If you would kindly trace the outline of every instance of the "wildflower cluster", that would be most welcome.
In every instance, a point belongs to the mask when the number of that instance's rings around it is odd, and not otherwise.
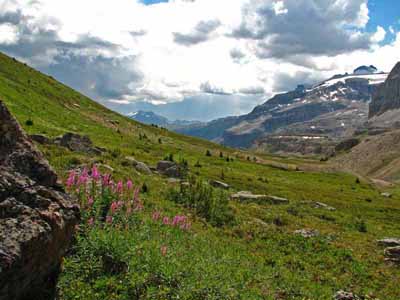
[[[95,165],[90,169],[84,168],[83,170],[75,171],[71,171],[66,181],[67,190],[77,196],[79,200],[81,209],[83,222],[91,227],[98,225],[103,226],[120,226],[127,227],[134,222],[137,224],[139,213],[144,210],[144,205],[140,198],[140,186],[135,186],[131,179],[125,182],[121,181],[115,182],[110,174],[101,174]],[[152,222],[179,228],[183,230],[189,230],[191,225],[189,220],[186,216],[178,215],[172,218],[164,215],[158,211],[152,213]]]
[[[161,212],[157,211],[154,211],[152,215],[152,220],[155,222],[159,222],[166,226],[178,227],[179,228],[183,230],[189,230],[191,226],[191,224],[187,216],[181,215],[177,215],[172,218],[168,216],[163,216]]]

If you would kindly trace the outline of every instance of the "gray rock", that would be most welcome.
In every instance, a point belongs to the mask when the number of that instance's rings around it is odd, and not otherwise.
[[[350,292],[346,292],[341,290],[336,293],[333,298],[335,300],[361,300],[358,296]]]
[[[141,162],[137,162],[136,166],[135,164],[135,169],[141,173],[149,175],[153,173],[152,172],[151,170],[145,163]]]
[[[230,188],[231,187],[227,184],[223,182],[215,180],[211,180],[210,183],[210,185],[216,188],[226,189],[226,190]]]
[[[60,137],[57,137],[54,141],[54,143],[66,148],[67,148],[71,151],[76,152],[82,152],[91,154],[98,155],[102,154],[103,151],[102,148],[97,147],[93,146],[93,144],[91,140],[88,136],[82,136],[78,134],[71,133],[67,133]]]
[[[157,166],[157,170],[161,173],[165,172],[168,169],[177,165],[176,164],[175,162],[167,161],[162,161],[158,162]]]
[[[310,238],[314,237],[319,236],[319,231],[314,229],[302,229],[294,231],[294,234],[300,235],[305,238]]]
[[[133,157],[127,156],[129,157],[125,157],[125,160],[128,165],[136,166],[138,163],[138,161]]]
[[[390,247],[385,249],[384,252],[385,257],[387,261],[391,261],[396,263],[400,263],[400,246],[395,246],[397,247]]]
[[[392,196],[392,194],[385,192],[387,193],[383,193],[380,195],[386,198],[391,198]]]
[[[314,208],[318,208],[327,210],[331,211],[335,211],[337,209],[335,208],[330,206],[324,203],[320,202],[313,202],[312,204]]]
[[[176,165],[175,165],[162,172],[163,175],[174,178],[178,178],[182,177],[182,175],[178,166]]]
[[[177,163],[169,161],[159,161],[157,165],[157,170],[159,173],[168,177],[176,178],[180,178],[183,177],[182,169],[179,167]]]
[[[273,204],[287,204],[289,203],[288,199],[274,196],[266,195],[255,195],[248,191],[241,191],[237,193],[230,196],[232,200],[237,200],[243,202],[250,201],[265,202],[269,202]]]
[[[43,145],[46,144],[50,144],[52,143],[51,139],[44,135],[40,134],[33,134],[29,136],[32,140],[38,143]]]
[[[391,247],[393,247],[400,246],[400,239],[396,238],[384,238],[386,239],[379,240],[377,241],[380,246]]]
[[[55,294],[56,281],[60,270],[61,261],[70,243],[79,215],[79,209],[73,200],[68,196],[57,182],[57,176],[43,157],[8,111],[0,100],[0,263],[0,299],[47,299]]]

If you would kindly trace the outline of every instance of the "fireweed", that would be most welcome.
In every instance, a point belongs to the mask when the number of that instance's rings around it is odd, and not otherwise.
[[[113,182],[111,174],[101,174],[95,164],[90,171],[86,167],[81,171],[71,171],[66,181],[67,190],[78,198],[81,209],[82,219],[82,229],[87,230],[96,226],[99,226],[107,228],[111,227],[128,229],[132,224],[142,224],[140,217],[144,214],[144,206],[140,196],[140,187],[133,184],[132,180]],[[151,213],[151,222],[165,226],[169,226],[178,228],[182,230],[188,230],[192,227],[189,218],[183,215],[177,215],[173,217],[168,216],[159,211],[155,211]]]

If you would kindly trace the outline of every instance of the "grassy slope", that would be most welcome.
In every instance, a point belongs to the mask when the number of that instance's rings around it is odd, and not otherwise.
[[[112,112],[49,77],[0,54],[0,97],[29,133],[43,133],[53,137],[69,131],[89,135],[96,145],[107,148],[108,152],[97,158],[75,153],[53,146],[40,147],[62,177],[78,161],[85,164],[102,163],[114,167],[117,178],[134,178],[136,183],[146,182],[151,191],[143,198],[148,207],[158,207],[171,212],[184,210],[164,199],[168,184],[166,179],[156,175],[142,176],[130,168],[121,165],[123,158],[128,155],[152,165],[169,153],[188,159],[191,172],[204,179],[219,179],[223,170],[226,182],[236,190],[250,190],[256,193],[266,193],[290,198],[290,205],[280,206],[232,203],[239,224],[220,229],[214,228],[197,220],[190,235],[165,235],[158,232],[127,232],[122,236],[102,236],[108,244],[118,244],[119,249],[141,248],[146,253],[130,259],[130,272],[122,276],[99,273],[96,267],[98,262],[92,252],[81,252],[66,259],[64,272],[61,278],[60,288],[64,299],[133,299],[129,291],[134,282],[147,281],[153,274],[178,281],[180,285],[175,285],[169,280],[148,283],[143,299],[182,299],[330,299],[338,289],[352,290],[360,294],[372,294],[382,299],[400,299],[400,269],[385,263],[382,249],[376,245],[375,239],[391,236],[400,236],[400,191],[393,189],[393,199],[382,198],[377,190],[365,183],[356,184],[356,178],[348,174],[286,171],[245,160],[248,154],[225,148],[205,141],[176,134],[160,129],[143,125]],[[318,238],[307,240],[293,235],[293,230],[313,227],[323,234]],[[334,212],[315,209],[304,203],[305,200],[321,201],[337,208]],[[157,258],[156,250],[164,243],[170,243],[172,250],[168,259]],[[310,163],[299,159],[267,156],[263,158],[281,163]],[[219,151],[243,157],[229,163],[217,156]],[[366,233],[358,231],[361,220],[368,228]],[[34,126],[24,126],[29,117],[34,121]],[[138,134],[146,134],[150,140],[139,140]],[[215,154],[211,158],[204,155],[208,148]],[[193,167],[199,159],[202,168]],[[122,154],[111,155],[116,148]],[[160,137],[164,143],[157,143]]]

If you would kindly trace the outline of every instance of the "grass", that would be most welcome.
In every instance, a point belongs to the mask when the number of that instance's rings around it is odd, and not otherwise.
[[[382,248],[377,245],[376,239],[400,236],[400,188],[395,187],[390,190],[392,198],[381,197],[381,191],[365,182],[357,183],[356,177],[345,173],[314,172],[277,168],[276,164],[317,166],[323,168],[323,164],[317,160],[256,154],[227,148],[203,140],[179,135],[159,128],[143,125],[115,113],[43,74],[0,54],[0,96],[28,133],[44,134],[52,138],[70,131],[88,135],[96,145],[108,149],[103,155],[96,156],[73,152],[53,145],[39,147],[64,181],[69,170],[78,166],[97,164],[103,172],[113,167],[114,178],[123,180],[132,179],[135,185],[147,184],[148,192],[140,194],[145,208],[137,217],[141,221],[127,228],[106,228],[99,226],[83,234],[79,234],[69,256],[65,257],[59,285],[61,299],[313,299],[331,299],[335,292],[342,289],[372,298],[395,300],[400,299],[400,268],[385,262]],[[219,227],[194,212],[192,208],[181,201],[171,201],[167,193],[174,185],[160,175],[141,175],[124,160],[129,156],[153,166],[168,155],[173,154],[175,161],[187,160],[190,175],[201,181],[222,180],[232,187],[231,192],[244,190],[288,198],[291,204],[277,206],[266,204],[228,202],[235,221]],[[193,226],[188,233],[150,223],[153,210],[159,210],[169,215],[182,214],[189,215]],[[127,271],[120,273],[104,269],[104,254],[127,266]],[[308,239],[292,234],[296,229],[318,229],[320,236]],[[337,209],[333,211],[313,208],[309,201],[321,201]],[[168,246],[168,252],[164,257],[159,249]],[[256,156],[267,163],[257,163],[252,158]],[[233,161],[226,162],[226,156],[232,157]],[[212,156],[205,156],[208,149]]]

